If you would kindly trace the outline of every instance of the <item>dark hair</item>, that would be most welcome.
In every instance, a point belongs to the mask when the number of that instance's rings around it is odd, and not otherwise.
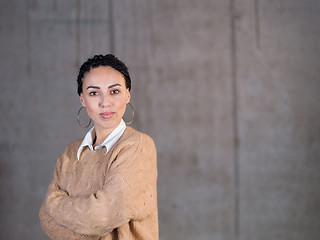
[[[108,54],[106,55],[95,55],[94,57],[90,58],[84,63],[82,65],[80,68],[79,73],[77,79],[78,89],[78,93],[79,97],[82,92],[82,87],[83,79],[84,75],[92,69],[101,66],[109,66],[116,70],[122,74],[125,80],[126,87],[130,92],[131,88],[131,79],[128,70],[127,66],[121,61],[113,55],[112,54]]]

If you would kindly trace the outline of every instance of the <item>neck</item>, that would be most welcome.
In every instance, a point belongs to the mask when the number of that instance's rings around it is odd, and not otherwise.
[[[95,137],[93,141],[93,147],[94,147],[98,146],[104,142],[104,141],[110,134],[113,130],[114,129],[107,129],[99,130],[95,128]]]
[[[99,126],[95,126],[95,137],[93,143],[93,147],[94,147],[98,146],[104,142],[104,141],[111,133],[117,126],[119,126],[120,122],[116,127],[112,128],[108,129],[110,128],[105,129],[107,128],[100,128]]]

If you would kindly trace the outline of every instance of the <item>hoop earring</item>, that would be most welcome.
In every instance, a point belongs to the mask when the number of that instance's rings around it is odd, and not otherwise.
[[[133,122],[134,118],[134,109],[131,103],[129,103],[127,104],[131,107],[132,111],[132,117],[130,121],[128,122],[124,122],[128,125],[129,125]]]
[[[83,108],[84,110],[84,107],[81,107],[78,112],[77,116],[78,124],[81,126],[79,127],[85,128],[89,127],[89,126],[91,123],[91,117],[89,123],[85,126],[80,123],[80,113]]]

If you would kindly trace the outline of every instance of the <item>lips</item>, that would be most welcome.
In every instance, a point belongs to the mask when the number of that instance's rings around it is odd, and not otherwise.
[[[110,119],[114,114],[114,112],[104,112],[99,114],[101,118],[106,119]]]

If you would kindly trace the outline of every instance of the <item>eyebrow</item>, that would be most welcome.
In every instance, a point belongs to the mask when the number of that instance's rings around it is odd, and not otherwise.
[[[117,84],[113,84],[107,87],[109,88],[109,89],[114,87],[117,86],[121,86],[121,84],[115,83]]]
[[[117,84],[113,84],[109,86],[108,85],[108,89],[112,88],[116,86],[121,86],[121,84],[115,83]],[[96,89],[100,89],[100,87],[96,86],[89,86],[85,89],[88,90],[90,88]]]
[[[100,87],[96,86],[89,86],[85,89],[88,90],[89,88],[100,89]]]

